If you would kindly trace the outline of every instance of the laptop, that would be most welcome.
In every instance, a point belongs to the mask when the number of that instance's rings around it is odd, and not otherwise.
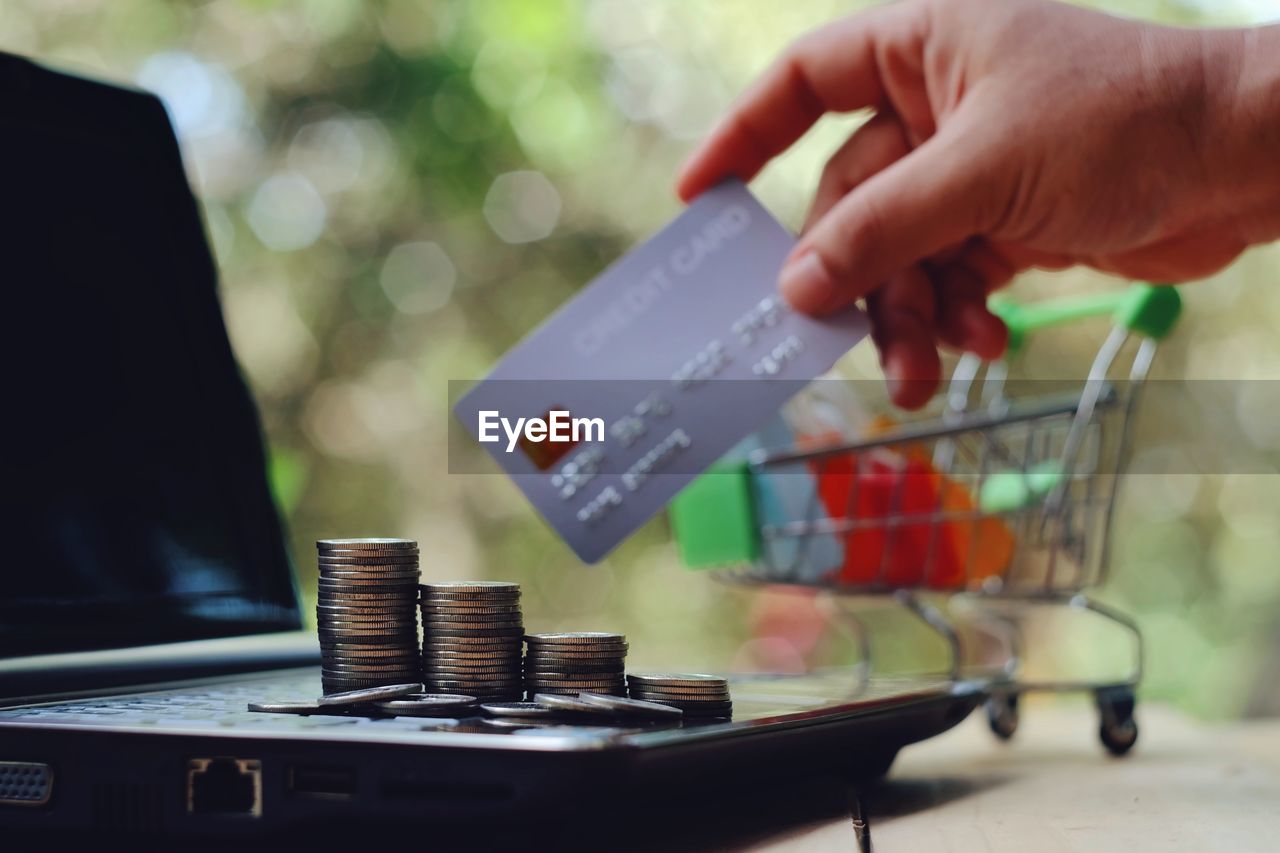
[[[899,749],[953,727],[983,699],[979,685],[945,680],[868,678],[847,668],[794,676],[733,676],[734,719],[708,724],[507,724],[479,717],[427,718],[268,714],[248,711],[249,702],[320,693],[318,643],[303,621],[282,525],[268,485],[262,427],[224,330],[212,257],[165,109],[149,94],[57,73],[16,57],[0,55],[0,278],[5,284],[8,381],[6,486],[0,521],[7,567],[0,602],[0,825],[6,832],[62,830],[249,836],[355,827],[529,827],[537,816],[564,817],[563,804],[632,802],[657,790],[670,796],[822,773],[869,779],[885,772]]]

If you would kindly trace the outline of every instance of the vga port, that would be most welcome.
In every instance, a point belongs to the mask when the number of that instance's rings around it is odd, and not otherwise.
[[[0,761],[0,805],[39,806],[49,803],[53,786],[53,769],[49,764],[34,762],[18,762]]]

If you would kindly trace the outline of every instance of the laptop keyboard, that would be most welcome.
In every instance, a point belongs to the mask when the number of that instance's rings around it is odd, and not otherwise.
[[[259,678],[203,688],[187,688],[45,704],[0,710],[0,723],[24,723],[138,727],[177,727],[185,729],[262,729],[311,729],[338,726],[372,725],[382,730],[403,729],[418,731],[436,729],[450,721],[438,719],[406,718],[374,718],[345,715],[313,715],[271,714],[247,711],[248,702],[271,699],[302,698],[312,699],[319,694],[318,678],[314,671],[285,673],[269,678]]]

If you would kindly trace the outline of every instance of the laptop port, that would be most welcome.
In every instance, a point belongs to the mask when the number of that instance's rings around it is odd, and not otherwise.
[[[0,805],[31,806],[44,806],[50,801],[53,785],[53,771],[50,765],[37,762],[16,762],[0,761]]]
[[[296,795],[335,799],[350,799],[357,791],[357,776],[354,768],[329,765],[294,765],[289,768],[288,775],[289,790]]]
[[[195,815],[260,817],[262,813],[262,780],[261,761],[254,759],[241,759],[232,757],[193,758],[188,763],[187,786],[187,813]]]

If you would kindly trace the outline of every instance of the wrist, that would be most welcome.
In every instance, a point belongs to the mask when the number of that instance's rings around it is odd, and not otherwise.
[[[1255,244],[1280,238],[1280,26],[1204,32],[1205,87],[1214,104],[1208,125],[1207,170],[1213,183],[1211,208],[1232,224],[1244,243]]]

